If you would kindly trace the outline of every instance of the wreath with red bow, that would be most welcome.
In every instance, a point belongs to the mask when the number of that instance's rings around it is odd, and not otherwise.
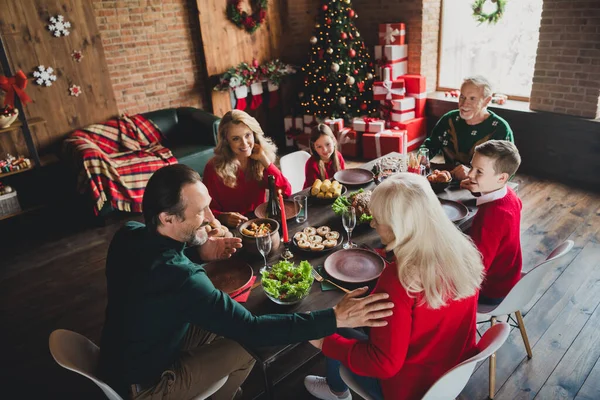
[[[241,9],[241,0],[230,0],[227,9],[227,18],[240,28],[245,29],[250,33],[252,33],[258,29],[264,21],[266,17],[268,2],[268,0],[251,0],[252,9],[253,11],[251,15]]]

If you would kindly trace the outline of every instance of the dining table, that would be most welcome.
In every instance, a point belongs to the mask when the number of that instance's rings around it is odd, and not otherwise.
[[[331,290],[323,291],[320,284],[315,280],[308,296],[297,304],[284,306],[275,303],[267,297],[260,285],[260,270],[263,265],[262,257],[250,254],[242,249],[234,257],[243,257],[252,268],[257,278],[257,283],[253,286],[247,301],[242,304],[251,312],[256,315],[305,312],[330,308],[334,306],[340,301],[344,294],[341,290]],[[307,219],[304,223],[297,223],[294,218],[286,220],[289,233],[289,237],[293,238],[294,234],[310,226],[314,227],[327,226],[339,232],[343,237],[345,243],[348,239],[342,223],[342,218],[333,212],[331,203],[316,202],[309,194],[310,187],[297,193],[308,196]],[[269,368],[276,360],[295,348],[300,343],[272,346],[256,348],[245,346],[246,350],[255,358],[261,369],[264,381],[264,396],[269,399],[273,398],[273,381],[269,373]],[[467,215],[459,221],[455,222],[456,227],[464,232],[469,228],[476,211],[475,198],[470,192],[455,185],[451,185],[441,193],[437,194],[440,199],[454,201],[466,205],[469,211]],[[371,248],[379,248],[383,247],[375,230],[367,224],[361,224],[357,224],[352,233],[352,241],[359,245],[364,245]],[[303,260],[307,260],[315,268],[323,265],[327,257],[343,247],[339,246],[327,252],[312,252],[301,251],[292,244],[290,248],[294,256],[291,261],[298,263]],[[269,266],[282,259],[283,244],[277,249],[272,251],[267,258]],[[356,186],[348,186],[347,194],[351,193],[360,189],[373,190],[377,184],[376,179],[362,185]],[[373,288],[376,280],[371,282],[356,284],[338,281],[330,277],[333,281],[348,289],[355,289],[366,284]],[[360,168],[370,171],[377,164],[379,159],[375,159],[360,166]],[[400,153],[390,153],[380,157],[402,157]]]

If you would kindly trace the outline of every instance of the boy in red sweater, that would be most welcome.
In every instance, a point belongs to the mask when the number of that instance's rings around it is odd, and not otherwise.
[[[477,146],[474,153],[468,178],[461,182],[461,186],[481,195],[477,199],[478,210],[471,228],[470,235],[482,255],[486,275],[480,291],[479,303],[495,305],[499,304],[521,277],[522,259],[520,237],[520,223],[522,203],[513,190],[507,186],[507,182],[519,167],[521,160],[518,150],[512,142],[501,140],[491,140]]]

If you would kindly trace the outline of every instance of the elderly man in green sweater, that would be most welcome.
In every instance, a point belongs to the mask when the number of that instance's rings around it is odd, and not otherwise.
[[[216,400],[231,400],[252,369],[255,362],[239,343],[256,346],[284,344],[321,338],[333,334],[338,327],[381,326],[388,324],[383,319],[391,315],[393,304],[386,300],[387,293],[358,298],[367,288],[356,290],[346,295],[334,308],[307,313],[255,316],[212,284],[201,265],[195,264],[183,253],[187,246],[198,246],[200,257],[205,261],[229,257],[242,246],[240,238],[217,238],[207,233],[206,226],[215,220],[209,208],[211,199],[197,172],[184,165],[173,165],[157,170],[148,182],[143,199],[145,224],[130,221],[116,233],[109,248],[106,267],[108,298],[105,325],[102,333],[99,372],[100,376],[124,397],[136,399],[191,399],[225,376],[229,377],[226,383],[212,398]]]
[[[431,134],[421,146],[429,149],[431,159],[442,151],[446,163],[454,166],[451,172],[454,178],[458,180],[466,179],[469,171],[469,164],[476,146],[491,139],[504,140],[514,142],[513,133],[508,123],[504,119],[487,109],[492,97],[492,88],[490,82],[482,76],[474,76],[465,79],[462,85],[458,103],[459,108],[449,112],[442,116],[435,126]]]

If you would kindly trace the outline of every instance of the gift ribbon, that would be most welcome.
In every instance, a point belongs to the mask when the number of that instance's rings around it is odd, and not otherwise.
[[[339,133],[344,127],[344,122],[342,118],[337,118],[335,119],[326,119],[325,118],[324,123],[330,127],[334,133]]]
[[[382,86],[385,91],[386,99],[385,97],[385,101],[393,99],[393,95],[399,96],[403,96],[405,92],[404,88],[399,89],[397,88],[393,88],[392,85],[393,81],[389,80],[388,81],[384,81],[382,82]],[[375,93],[378,94],[380,93]]]
[[[425,92],[417,94],[407,94],[407,96],[412,97],[416,99],[425,99],[427,97],[427,93]]]
[[[382,156],[381,151],[381,145],[380,140],[381,136],[385,135],[386,136],[395,136],[393,135],[395,134],[388,130],[384,130],[375,134],[374,138],[375,138],[376,155],[378,158]]]
[[[405,33],[404,29],[402,31],[391,27],[391,24],[386,24],[386,28],[385,32],[380,32],[379,35],[382,39],[383,38],[386,44],[390,44],[394,42],[396,39],[396,37]]]
[[[27,78],[23,72],[20,70],[12,77],[0,76],[0,89],[6,92],[4,103],[5,106],[9,105],[14,108],[14,100],[15,92],[18,97],[23,105],[27,103],[32,101],[30,97],[26,94],[24,90],[27,84]]]
[[[365,132],[369,132],[370,123],[374,122],[379,121],[379,119],[371,117],[363,117],[362,119],[365,124]]]
[[[341,146],[347,144],[356,144],[356,139],[351,139],[347,136],[352,132],[357,133],[349,128],[345,128],[340,131],[340,135],[338,143],[339,150],[341,151]]]

